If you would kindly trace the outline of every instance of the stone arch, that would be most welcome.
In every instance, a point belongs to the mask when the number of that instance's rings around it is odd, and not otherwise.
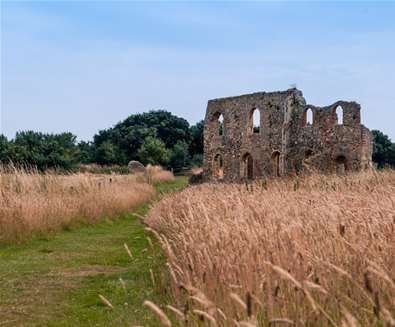
[[[274,176],[279,177],[280,175],[280,152],[278,151],[274,151],[272,154],[271,158],[272,162],[272,171]]]
[[[306,108],[304,112],[303,125],[306,126],[312,126],[314,122],[314,113],[312,109],[310,108]]]
[[[252,180],[254,177],[254,161],[252,156],[249,152],[245,152],[241,158],[241,176],[246,179],[248,180]]]
[[[214,123],[215,127],[215,131],[216,131],[215,135],[222,136],[224,136],[225,131],[224,122],[224,116],[222,113],[218,112],[216,112],[213,116],[212,122]]]
[[[213,163],[213,174],[215,177],[219,179],[223,179],[224,177],[224,163],[223,158],[221,154],[217,153],[214,158]]]
[[[333,113],[335,120],[336,125],[343,125],[344,117],[344,110],[341,105],[339,105],[334,108]]]
[[[259,134],[261,131],[261,113],[259,108],[255,108],[250,111],[248,125],[249,133],[254,134]]]
[[[346,157],[344,155],[340,155],[336,157],[335,162],[336,173],[340,175],[344,175],[348,169],[348,165]]]

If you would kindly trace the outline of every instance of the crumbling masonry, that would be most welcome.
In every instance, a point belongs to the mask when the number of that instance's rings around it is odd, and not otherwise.
[[[204,180],[239,181],[243,180],[297,174],[314,170],[326,173],[334,172],[341,173],[365,169],[371,166],[372,148],[372,135],[368,129],[361,124],[360,105],[355,102],[339,101],[327,107],[319,107],[307,104],[301,91],[294,88],[280,92],[262,92],[232,97],[209,100],[207,108],[204,131]]]

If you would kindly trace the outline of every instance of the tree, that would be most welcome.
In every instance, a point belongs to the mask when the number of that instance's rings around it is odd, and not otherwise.
[[[27,165],[34,166],[38,169],[43,171],[49,168],[54,168],[71,169],[78,163],[78,150],[76,146],[76,136],[70,133],[52,134],[47,134],[31,131],[17,132],[15,139],[10,142],[7,157],[13,162],[18,165]]]
[[[171,167],[176,171],[180,171],[182,168],[187,167],[190,165],[190,157],[188,149],[188,145],[186,142],[182,141],[178,141],[170,152],[171,152],[170,157],[170,167]]]
[[[52,168],[72,169],[79,163],[89,164],[94,162],[104,165],[116,164],[121,165],[127,165],[130,160],[137,160],[147,163],[160,164],[179,169],[190,165],[192,157],[195,166],[201,164],[203,152],[203,120],[190,127],[186,120],[163,110],[157,110],[144,113],[131,115],[111,128],[99,131],[94,137],[92,142],[86,142],[82,141],[77,144],[76,136],[70,133],[52,134],[47,134],[31,131],[25,131],[17,133],[14,139],[9,141],[5,137],[0,135],[0,160],[4,162],[10,160],[18,165],[27,165],[34,166],[41,170]]]
[[[196,154],[191,158],[190,165],[190,166],[195,167],[201,167],[203,164],[203,154]]]
[[[176,116],[167,111],[161,110],[151,111],[146,113],[138,114],[130,116],[122,122],[116,125],[115,129],[120,129],[127,127],[137,127],[137,126],[151,129],[156,133],[155,137],[161,140],[167,148],[171,148],[179,141],[190,141],[189,128],[189,123],[184,119]]]
[[[158,139],[162,141],[167,149],[171,149],[179,141],[190,143],[190,138],[189,123],[184,119],[173,115],[169,112],[160,110],[158,111],[151,111],[147,113],[137,114],[131,115],[123,121],[117,124],[112,128],[100,131],[94,138],[94,144],[97,148],[104,142],[109,142],[115,146],[116,154],[116,163],[121,164],[126,164],[131,160],[140,160],[138,152],[145,140],[150,137]]]
[[[204,133],[204,122],[203,120],[190,127],[191,141],[189,148],[189,152],[191,157],[192,157],[191,161],[191,165],[199,167],[203,164],[203,157],[204,137],[203,139]]]
[[[191,156],[193,156],[197,154],[203,154],[203,136],[204,126],[204,122],[203,120],[190,127],[191,140],[189,148],[189,153],[190,151]]]
[[[114,144],[113,145],[110,141],[106,141],[102,143],[101,143],[99,147],[97,148],[95,158],[97,163],[104,165],[114,164],[118,162],[118,156],[119,158],[118,150]]]
[[[141,162],[146,165],[148,164],[155,165],[161,165],[166,166],[169,161],[169,152],[166,147],[163,141],[159,139],[150,136],[145,139],[142,145],[138,151],[138,156]]]
[[[68,170],[72,169],[79,162],[78,157],[79,152],[76,143],[76,136],[71,133],[62,133],[60,134],[47,134],[43,135],[43,155],[45,156],[44,165],[43,169],[52,168],[60,168]]]
[[[0,163],[4,163],[8,161],[9,159],[9,150],[10,146],[8,141],[6,137],[4,135],[0,134]]]
[[[91,142],[80,141],[78,144],[78,161],[83,164],[88,164],[94,162],[95,158],[95,148],[93,143]]]
[[[37,169],[42,170],[49,168],[47,164],[47,156],[49,151],[47,149],[47,153],[44,153],[45,137],[44,133],[30,131],[17,132],[15,139],[12,142],[11,159],[15,164],[20,165],[26,165],[35,166]]]
[[[372,133],[374,137],[374,143],[373,160],[377,165],[378,168],[382,168],[387,165],[395,168],[395,144],[391,141],[389,137],[380,131],[377,130],[373,130]]]

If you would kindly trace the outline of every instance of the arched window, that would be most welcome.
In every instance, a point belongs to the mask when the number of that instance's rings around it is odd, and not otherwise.
[[[272,155],[272,162],[273,172],[274,176],[279,177],[280,175],[280,152],[278,151],[274,151]]]
[[[305,126],[312,126],[313,124],[313,112],[311,108],[308,108],[305,112]]]
[[[223,136],[224,134],[224,119],[222,114],[220,114],[218,118],[218,135]]]
[[[335,112],[335,120],[337,125],[343,125],[343,117],[344,113],[343,112],[343,108],[341,106],[337,106],[339,107],[336,107]]]
[[[224,136],[225,129],[224,128],[224,115],[219,112],[217,112],[213,114],[211,122],[212,130],[215,131],[215,135]]]
[[[260,112],[259,108],[256,108],[251,111],[249,119],[249,129],[252,134],[258,134],[260,133],[261,123]]]
[[[221,179],[224,177],[224,170],[223,166],[224,166],[222,155],[218,154],[214,157],[213,168],[213,173],[216,178]]]

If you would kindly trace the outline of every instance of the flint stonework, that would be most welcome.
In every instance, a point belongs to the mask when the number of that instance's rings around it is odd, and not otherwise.
[[[372,166],[372,134],[361,122],[360,104],[353,102],[339,101],[329,106],[321,107],[307,104],[301,91],[295,88],[278,92],[262,92],[232,97],[216,99],[208,101],[204,130],[204,180],[238,181],[296,174],[315,171],[326,173],[344,173],[366,169]],[[253,125],[253,114],[256,109],[260,113],[260,122],[259,127]]]

